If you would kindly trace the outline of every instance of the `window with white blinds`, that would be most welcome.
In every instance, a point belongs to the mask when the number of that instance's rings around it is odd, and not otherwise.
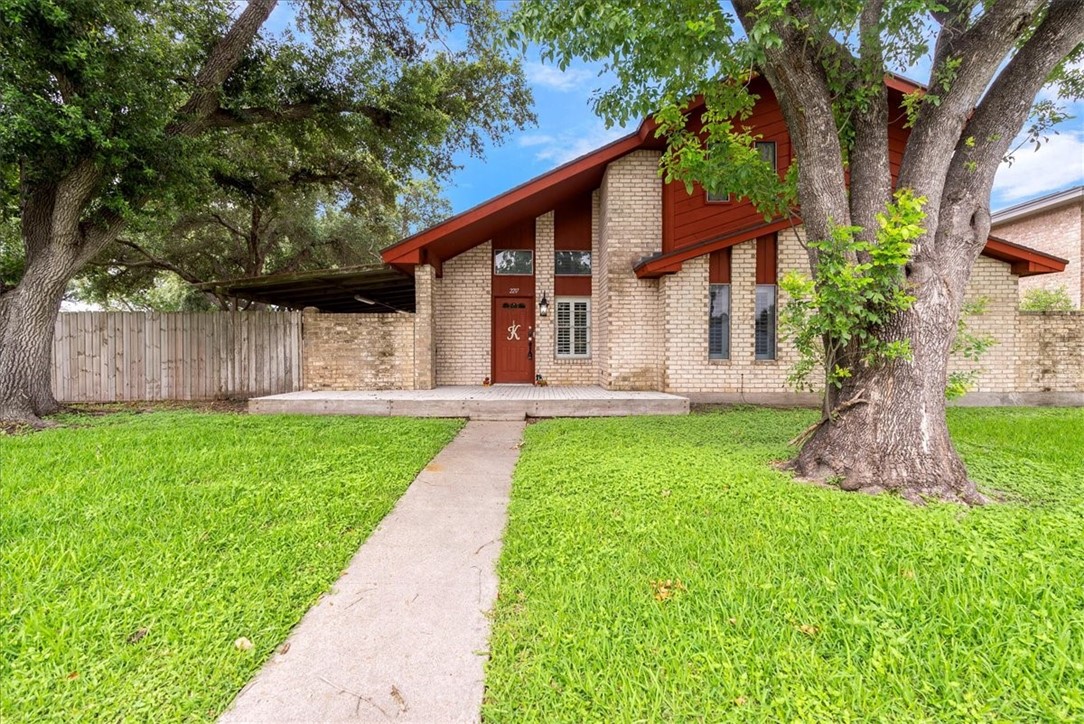
[[[730,355],[730,284],[710,284],[709,289],[709,322],[708,335],[709,359],[729,359]]]
[[[590,356],[590,298],[557,298],[555,303],[556,315],[556,356],[560,358],[581,358]]]
[[[776,284],[758,284],[756,288],[755,309],[755,360],[774,360],[776,356]]]

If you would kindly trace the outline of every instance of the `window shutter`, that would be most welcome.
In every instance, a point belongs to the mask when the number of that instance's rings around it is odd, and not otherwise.
[[[573,354],[583,356],[588,355],[588,332],[589,322],[587,301],[577,301],[573,303],[574,316],[573,323],[574,335]]]
[[[585,298],[558,298],[556,302],[556,356],[561,357],[588,357],[590,353],[590,300]]]
[[[572,346],[571,341],[571,303],[563,300],[558,300],[556,304],[557,316],[556,315],[557,333],[557,355],[570,355]]]

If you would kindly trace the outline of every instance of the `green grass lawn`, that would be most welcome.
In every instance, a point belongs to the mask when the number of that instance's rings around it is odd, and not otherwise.
[[[459,422],[399,419],[268,417],[172,412],[69,419],[70,427],[0,440],[0,719],[5,722],[56,720],[159,721],[212,718],[222,711],[319,595],[336,579],[354,551],[390,509],[421,468],[458,431]],[[241,636],[253,642],[250,651],[234,647]]]
[[[953,435],[974,476],[985,488],[1011,493],[1012,502],[971,510],[945,504],[918,508],[891,496],[867,497],[793,482],[769,464],[789,456],[787,440],[812,421],[810,413],[748,410],[674,418],[551,421],[530,426],[515,479],[504,551],[484,714],[487,721],[997,721],[1084,720],[1084,410],[956,409],[950,413]]]

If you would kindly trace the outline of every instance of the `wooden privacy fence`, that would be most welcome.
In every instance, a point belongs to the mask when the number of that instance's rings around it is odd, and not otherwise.
[[[300,390],[302,379],[302,341],[300,312],[253,312],[177,313],[103,312],[60,313],[54,335],[52,382],[57,399],[64,402],[104,402],[134,400],[181,400],[255,396]]]

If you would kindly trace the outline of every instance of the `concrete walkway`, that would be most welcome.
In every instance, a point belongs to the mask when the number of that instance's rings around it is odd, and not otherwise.
[[[239,695],[221,722],[332,721],[462,722],[479,720],[483,694],[483,666],[488,650],[489,622],[486,615],[498,593],[495,565],[500,549],[512,476],[524,423],[471,421],[416,479],[392,511],[365,542],[331,592],[306,614],[282,648]]]

